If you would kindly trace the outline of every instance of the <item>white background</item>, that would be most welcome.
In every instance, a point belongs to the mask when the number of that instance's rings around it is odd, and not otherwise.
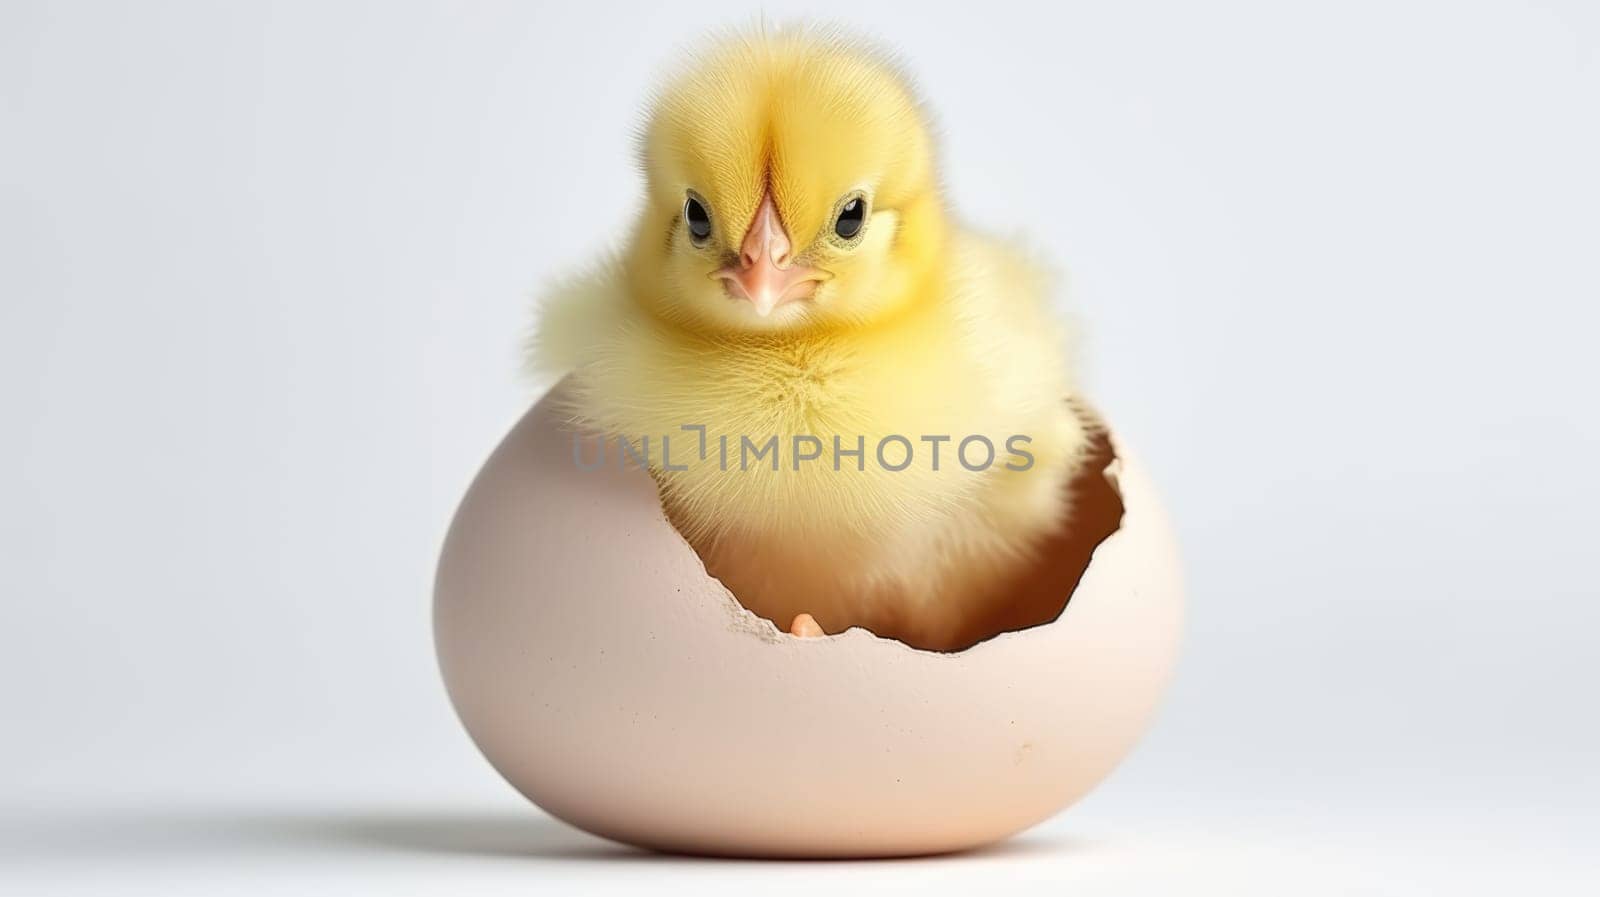
[[[994,890],[1008,883],[1062,881],[1095,893],[1578,893],[1595,888],[1597,682],[1600,328],[1600,9],[1592,3],[1435,2],[963,4],[767,3],[768,15],[837,17],[901,49],[939,119],[952,201],[973,224],[1023,235],[1064,266],[1088,335],[1091,392],[1163,485],[1184,546],[1192,600],[1185,655],[1167,706],[1141,749],[1089,800],[1003,848],[961,858],[869,864],[717,863],[640,855],[569,831],[526,807],[476,755],[450,712],[431,657],[431,567],[453,507],[480,462],[536,392],[516,370],[532,294],[622,236],[638,194],[630,136],[651,83],[707,27],[751,20],[744,4],[465,3],[5,3],[0,10],[0,889],[33,895],[77,888],[212,893],[234,882],[285,893],[567,891],[574,880],[751,893],[753,887]]]

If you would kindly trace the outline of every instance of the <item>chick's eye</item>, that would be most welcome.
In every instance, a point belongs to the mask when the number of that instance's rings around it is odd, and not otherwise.
[[[685,203],[684,216],[692,241],[697,245],[706,241],[711,233],[711,221],[708,211],[702,202],[693,197],[689,197]]]
[[[864,223],[866,210],[866,205],[862,197],[854,197],[841,208],[834,226],[835,232],[841,239],[852,239],[859,234]]]

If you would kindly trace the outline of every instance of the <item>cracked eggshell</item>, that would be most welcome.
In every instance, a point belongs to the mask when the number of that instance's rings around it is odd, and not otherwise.
[[[810,857],[887,856],[952,851],[996,841],[1046,818],[1084,795],[1128,753],[1151,716],[1176,654],[1181,614],[1179,570],[1170,530],[1145,474],[1121,453],[1113,467],[1125,509],[1121,527],[1100,544],[1063,614],[1053,623],[1000,635],[956,654],[921,651],[858,629],[825,638],[793,638],[741,607],[666,520],[651,477],[639,470],[577,471],[554,393],[529,411],[494,453],[466,495],[446,540],[435,589],[435,633],[440,664],[453,705],[477,746],[511,784],[546,811],[594,834],[650,848],[689,853]]]

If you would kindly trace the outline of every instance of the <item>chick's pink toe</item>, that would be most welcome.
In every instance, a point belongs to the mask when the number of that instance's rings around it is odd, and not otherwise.
[[[788,631],[791,635],[799,637],[819,637],[826,634],[820,626],[810,614],[802,613],[794,618]]]

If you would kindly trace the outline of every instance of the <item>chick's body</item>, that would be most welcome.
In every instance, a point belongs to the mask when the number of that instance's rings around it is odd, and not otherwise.
[[[1069,519],[1067,485],[1087,445],[1087,433],[1067,401],[1074,391],[1063,329],[1048,310],[1046,277],[1020,251],[951,225],[936,191],[927,129],[903,82],[876,56],[829,37],[789,30],[722,41],[661,97],[643,144],[649,195],[628,252],[549,298],[535,346],[544,367],[568,372],[573,415],[592,430],[655,444],[650,460],[668,514],[717,577],[749,608],[783,626],[807,613],[828,633],[858,625],[921,647],[952,648],[971,642],[971,621],[991,611],[1028,567],[1032,550]]]

